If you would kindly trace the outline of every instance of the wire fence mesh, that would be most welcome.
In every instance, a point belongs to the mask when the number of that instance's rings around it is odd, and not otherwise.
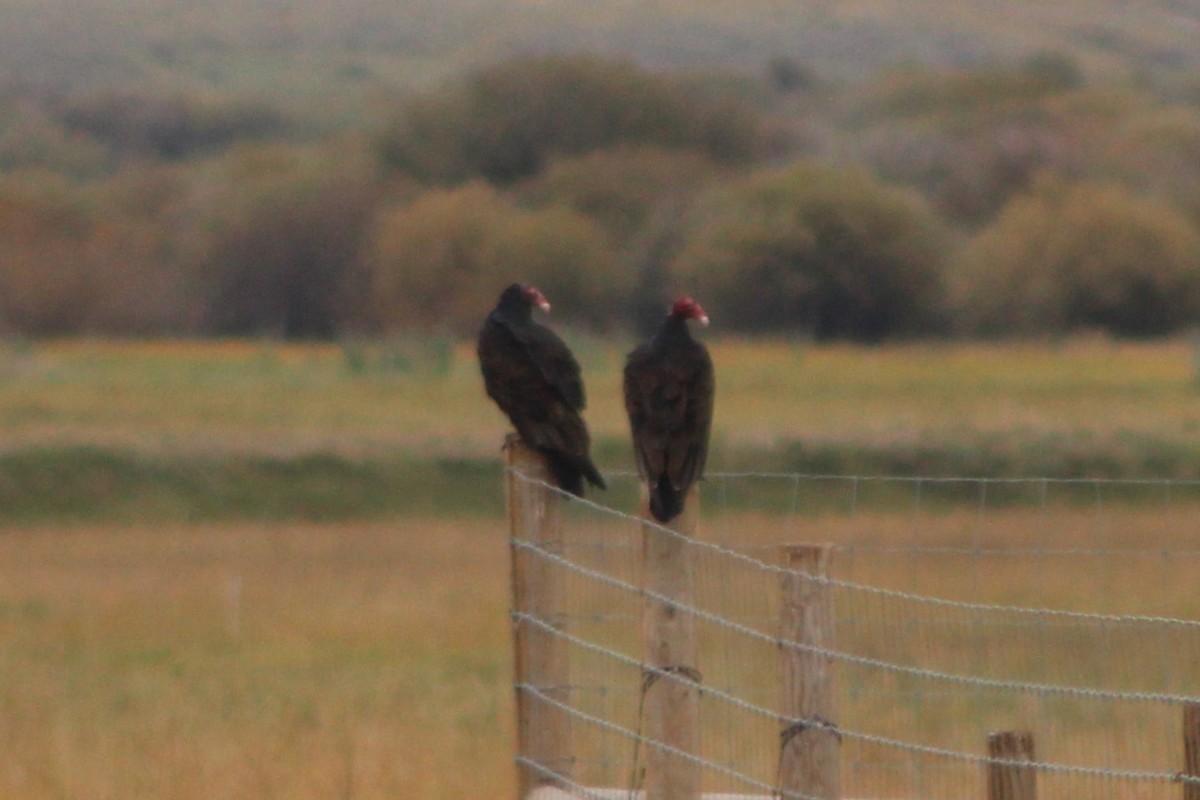
[[[1183,707],[1200,702],[1200,482],[853,478],[772,474],[718,474],[703,485],[700,530],[685,546],[694,570],[694,601],[682,611],[695,622],[701,683],[699,751],[685,754],[700,766],[704,792],[772,795],[778,788],[781,736],[789,721],[780,713],[781,651],[800,646],[780,639],[782,543],[827,542],[834,550],[826,586],[833,605],[833,644],[817,653],[831,664],[844,798],[982,798],[990,731],[1031,730],[1040,798],[1177,798],[1200,779],[1183,773]],[[637,787],[646,747],[642,702],[647,679],[688,680],[688,675],[648,673],[642,655],[642,521],[618,509],[637,509],[637,478],[619,474],[603,503],[574,499],[564,503],[563,543],[554,553],[518,536],[512,546],[551,567],[560,582],[561,607],[548,617],[514,609],[514,619],[562,640],[569,654],[568,685],[549,695],[543,685],[517,688],[570,718],[568,756],[561,764],[528,764],[563,785],[629,793]]]

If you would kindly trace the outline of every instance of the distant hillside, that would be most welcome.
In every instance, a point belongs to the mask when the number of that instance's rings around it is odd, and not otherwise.
[[[829,78],[854,78],[897,63],[962,64],[1019,57],[1047,49],[1070,53],[1090,72],[1169,73],[1200,68],[1200,6],[1190,0],[1059,0],[1053,3],[1024,0],[808,0],[745,0],[736,4],[711,0],[392,0],[294,0],[248,4],[237,0],[88,0],[7,0],[0,4],[0,84],[42,85],[63,90],[135,83],[169,89],[282,94],[297,101],[327,96],[331,83],[348,92],[424,84],[469,65],[529,51],[565,50],[629,56],[648,66],[759,69],[768,58],[785,55]]]

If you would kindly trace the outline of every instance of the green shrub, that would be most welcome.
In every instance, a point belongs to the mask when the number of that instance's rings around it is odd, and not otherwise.
[[[519,208],[499,191],[480,182],[453,189],[430,190],[406,206],[384,213],[371,246],[367,267],[370,303],[367,314],[372,327],[381,331],[436,330],[463,334],[475,331],[505,285],[515,281],[534,283],[546,294],[559,314],[598,323],[611,322],[624,294],[604,233],[594,222],[560,205],[533,210]]]
[[[634,238],[660,208],[687,198],[720,173],[720,166],[700,152],[639,146],[622,146],[615,148],[595,151],[581,156],[556,159],[538,176],[521,187],[521,197],[538,205],[561,203],[599,222],[619,245]]]
[[[862,119],[873,117],[907,118],[916,117],[963,118],[970,115],[996,116],[1027,108],[1045,98],[1080,88],[1082,81],[1079,67],[1069,55],[1046,52],[1033,56],[1021,65],[938,70],[919,67],[910,67],[894,71],[870,85],[868,92],[860,99],[856,113]]]
[[[1010,198],[1028,190],[1039,174],[1049,169],[1064,169],[1073,155],[1069,135],[1042,121],[1018,120],[981,121],[971,125],[960,119],[950,131],[924,120],[893,122],[865,135],[863,153],[865,161],[887,181],[917,188],[947,220],[970,227],[976,227],[992,219]]]
[[[374,212],[377,192],[372,178],[352,159],[327,159],[323,154],[272,147],[261,147],[235,152],[222,165],[228,179],[227,196],[213,206],[204,258],[209,301],[204,323],[206,331],[223,335],[273,334],[291,338],[330,338],[355,322],[362,287],[355,281],[356,270]]]
[[[1041,173],[1080,174],[1107,133],[1124,119],[1142,116],[1156,101],[1150,93],[1140,88],[1116,84],[1085,88],[1079,68],[1069,56],[1048,52],[1035,55],[1020,65],[950,70],[912,69],[892,74],[870,85],[855,105],[860,157],[885,180],[918,188],[947,219],[974,228],[991,221],[1010,198],[1028,191]]]
[[[1119,181],[1137,191],[1162,197],[1188,214],[1195,224],[1200,224],[1200,109],[1169,107],[1132,115],[1116,127],[1107,139],[1093,166],[1093,170]]]
[[[93,235],[95,222],[86,205],[66,180],[40,173],[4,176],[0,183],[0,277],[0,323],[5,328],[29,335],[76,333],[88,330],[91,323],[90,311],[95,305],[97,290],[88,262],[88,243]]]
[[[732,173],[732,169],[697,151],[640,146],[622,146],[578,156],[557,159],[541,174],[521,187],[522,200],[540,205],[562,203],[598,222],[608,234],[618,263],[616,272],[626,283],[623,290],[630,298],[617,313],[620,322],[632,322],[638,330],[649,333],[660,325],[668,262],[678,248],[680,217],[698,193],[714,181]]]
[[[88,137],[78,135],[53,115],[46,99],[30,92],[6,91],[0,90],[0,172],[36,169],[43,169],[77,178],[92,178],[108,173],[113,166],[104,146]]]
[[[715,97],[644,71],[631,64],[592,57],[549,56],[514,60],[476,72],[461,82],[411,99],[380,142],[384,164],[427,181],[453,183],[480,177],[503,185],[538,173],[554,154],[582,154],[624,143],[699,149],[720,160],[743,160],[751,155],[756,143],[756,118],[748,105],[726,95]]]
[[[180,94],[166,96],[126,91],[96,93],[72,100],[60,110],[59,117],[68,128],[102,143],[118,157],[179,159],[217,152],[239,141],[256,140],[283,136],[289,126],[281,115],[261,102],[220,97]]]
[[[1186,218],[1170,207],[1111,184],[1043,182],[1034,193],[1013,200],[994,223],[980,232],[967,248],[962,271],[953,276],[954,302],[962,330],[978,335],[1043,334],[1096,327],[1120,335],[1143,336],[1169,333],[1194,323],[1200,308],[1200,234]]]
[[[949,240],[928,207],[908,193],[880,184],[864,172],[801,164],[784,170],[759,173],[700,202],[688,223],[684,248],[671,267],[677,287],[693,292],[726,328],[751,332],[778,330],[807,331],[819,339],[844,338],[869,341],[926,331],[935,325],[941,297],[939,266]]]

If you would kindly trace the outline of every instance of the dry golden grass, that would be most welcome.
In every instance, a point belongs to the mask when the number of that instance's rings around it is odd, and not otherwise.
[[[379,524],[33,528],[0,532],[0,795],[32,800],[71,798],[442,798],[511,796],[514,785],[506,539],[500,522],[398,519]],[[910,511],[794,518],[720,510],[711,497],[703,535],[722,538],[771,559],[770,546],[805,535],[850,548],[837,557],[838,574],[853,581],[946,597],[1131,613],[1200,616],[1192,558],[998,558],[878,553],[872,546],[901,543],[935,547],[1113,547],[1126,536],[1148,552],[1192,549],[1194,509],[1103,509],[1114,538],[1098,541],[1096,509],[996,510],[983,522],[974,509],[914,515]],[[1070,707],[1052,722],[1035,703],[981,705],[968,693],[946,699],[896,700],[906,681],[858,677],[847,668],[843,681],[865,680],[848,723],[925,736],[951,736],[966,750],[980,743],[956,728],[964,719],[1029,721],[1057,735],[1044,751],[1051,757],[1102,758],[1123,752],[1112,744],[1112,717],[1093,719]],[[954,670],[983,657],[1000,674],[1051,668],[1031,661],[1011,642],[949,637],[911,641],[893,637],[886,642],[856,642],[883,657]],[[706,628],[703,670],[714,686],[760,672],[761,688],[773,686],[775,657]],[[1083,648],[1060,666],[1064,679],[1089,679],[1115,666],[1126,671],[1170,652],[1122,654]],[[701,588],[733,595],[742,614],[758,614],[746,598],[762,592],[763,577],[740,571],[714,573],[711,560],[699,564]],[[717,758],[769,761],[771,736],[755,744],[738,728],[707,743]],[[1135,712],[1125,723],[1142,726],[1131,757],[1144,758],[1148,746],[1170,763],[1175,742],[1152,728],[1164,719]],[[853,784],[894,797],[908,778],[856,770]],[[611,538],[620,522],[598,522],[593,514],[573,521]],[[884,612],[846,594],[844,611],[867,616]],[[577,588],[576,602],[587,605],[587,590]]]
[[[509,794],[513,775],[504,533],[487,524],[405,519],[391,524],[329,527],[257,526],[5,531],[0,544],[0,797],[41,798],[447,798],[471,796],[482,774],[500,797]]]

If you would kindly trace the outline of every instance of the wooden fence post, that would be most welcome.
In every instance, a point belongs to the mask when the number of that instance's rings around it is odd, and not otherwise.
[[[643,489],[643,567],[643,585],[645,590],[666,599],[646,598],[643,608],[643,658],[648,666],[670,674],[646,672],[643,678],[644,729],[646,738],[698,757],[700,753],[699,706],[700,675],[697,669],[695,617],[678,606],[693,606],[693,562],[691,549],[683,537],[691,538],[695,534],[698,514],[698,487],[692,485],[682,513],[665,526],[678,535],[663,532],[649,519],[647,498]],[[696,800],[700,797],[701,771],[698,763],[648,743],[642,743],[645,753],[644,800]]]
[[[780,744],[779,791],[782,798],[801,796],[835,800],[840,799],[840,737],[836,729],[832,661],[827,655],[784,646],[781,650],[781,692],[780,711],[783,725]],[[787,571],[781,574],[782,600],[780,626],[780,640],[820,649],[832,649],[834,640],[834,621],[830,586],[823,581],[810,579],[828,577],[832,548],[827,545],[792,545],[782,547],[783,563]]]
[[[561,498],[556,492],[521,476],[552,484],[554,480],[541,453],[525,446],[515,434],[507,436],[504,447],[506,496],[511,538],[512,607],[514,614],[528,615],[562,630],[565,626],[561,619],[563,578],[561,568],[522,545],[530,545],[548,553],[561,554],[563,549]],[[570,715],[519,688],[524,685],[535,687],[550,698],[564,703],[568,701],[569,661],[565,640],[514,615],[513,631],[514,679],[516,686],[517,753],[544,768],[545,772],[524,764],[518,764],[518,800],[525,800],[537,786],[556,783],[552,775],[570,776]]]
[[[1200,779],[1200,703],[1188,703],[1183,709],[1184,768],[1183,774],[1192,778]],[[1200,800],[1200,783],[1193,780],[1183,783],[1183,794],[1184,800]]]
[[[987,800],[1036,800],[1036,769],[1031,766],[1020,766],[990,762],[987,768]],[[989,733],[987,742],[989,758],[1006,761],[1024,761],[1033,762],[1035,758],[1033,735],[1028,731],[1004,731]]]

